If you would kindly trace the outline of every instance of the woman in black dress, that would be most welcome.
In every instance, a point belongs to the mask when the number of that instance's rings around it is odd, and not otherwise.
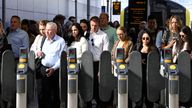
[[[146,73],[147,61],[147,57],[150,51],[158,51],[156,47],[153,42],[150,32],[148,30],[144,30],[141,34],[142,35],[138,37],[140,37],[139,42],[140,43],[136,44],[135,49],[136,50],[140,52],[142,57],[142,75],[143,79],[142,86],[142,99],[138,102],[136,102],[136,107],[134,108],[141,108],[143,107],[143,103],[145,103],[146,107],[147,108],[153,108],[153,102],[150,102],[147,98],[147,92],[146,77]]]

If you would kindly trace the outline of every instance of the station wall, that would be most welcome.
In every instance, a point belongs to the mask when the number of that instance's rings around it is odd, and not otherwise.
[[[55,15],[58,14],[63,14],[67,18],[70,16],[75,16],[75,0],[5,0],[5,26],[8,26],[12,15],[16,15],[20,16],[21,19],[29,19],[38,20],[36,21],[43,19],[52,20]],[[83,18],[87,19],[87,0],[77,0],[77,21],[78,21]],[[95,15],[99,15],[101,11],[101,0],[90,0],[90,17]],[[0,2],[0,16],[3,16],[2,15],[2,2]],[[3,17],[0,17],[1,18]]]

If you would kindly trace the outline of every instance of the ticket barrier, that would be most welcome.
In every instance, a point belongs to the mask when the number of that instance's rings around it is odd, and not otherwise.
[[[16,81],[17,79],[16,84],[16,108],[27,108],[27,75],[28,69],[27,58],[28,60],[27,55],[28,53],[27,48],[20,48],[20,52],[19,63],[17,65],[17,76]]]
[[[78,77],[79,67],[77,63],[76,53],[76,49],[74,48],[72,48],[68,50],[68,67],[67,65],[68,73],[68,81],[67,85],[68,89],[67,92],[68,90],[67,101],[68,102],[67,105],[68,105],[67,108],[78,108]]]
[[[187,107],[191,107],[192,105],[192,78],[191,79],[192,75],[192,67],[191,67],[192,65],[191,58],[188,52],[182,51],[184,52],[182,52],[179,54],[177,64],[179,72],[179,103],[180,101],[183,105],[183,106]]]
[[[172,54],[171,49],[166,49],[164,55],[165,55],[164,64],[165,69],[164,71],[166,75],[165,76],[165,85],[166,90],[165,94],[168,94],[164,96],[165,102],[166,104],[164,105],[170,108],[177,108],[180,106],[179,103],[179,102],[184,103],[184,107],[185,105],[185,103],[191,103],[192,100],[191,95],[191,86],[192,82],[191,77],[191,60],[190,55],[186,52],[181,52],[178,57],[177,64],[173,64],[172,61]],[[187,108],[188,107],[192,105],[187,104]]]
[[[60,71],[59,74],[59,85],[60,99],[60,108],[67,108],[67,79],[68,81],[67,72],[67,54],[64,50],[61,54],[61,59],[60,63],[61,67],[59,71]]]
[[[78,75],[79,75],[79,93],[81,97],[83,102],[82,101],[83,105],[82,106],[83,108],[87,106],[87,104],[86,103],[92,101],[93,97],[94,89],[93,90],[94,86],[94,78],[93,67],[94,69],[93,64],[93,57],[92,53],[88,50],[89,51],[85,51],[82,55],[81,59],[80,72]],[[84,105],[85,102],[86,105]]]
[[[130,56],[128,67],[128,79],[129,77],[128,85],[129,97],[132,102],[137,102],[141,100],[142,98],[142,80],[143,82],[142,73],[142,61],[140,52],[136,51],[132,51],[134,52],[131,52],[129,56]]]
[[[2,102],[1,107],[4,108],[16,107],[16,106],[21,108],[25,107],[30,108],[35,108],[33,107],[38,105],[35,103],[35,99],[34,76],[34,61],[35,57],[34,52],[30,52],[29,56],[26,54],[28,54],[25,48],[21,48],[20,51],[20,57],[17,65],[13,54],[12,51],[8,50],[5,51],[2,56],[2,60],[1,79],[1,84],[2,89],[1,93],[2,95],[1,100]],[[26,86],[25,87],[25,88],[22,87]],[[28,67],[29,65],[29,69]]]
[[[5,51],[4,51],[2,55],[1,70],[1,99],[2,103],[1,101],[1,107],[4,108],[8,108],[15,107],[16,105],[15,99],[16,97],[15,98],[16,88],[16,76],[15,72],[16,66],[15,59],[13,54],[12,51],[8,50],[7,50]]]
[[[112,73],[111,60],[111,53],[108,51],[103,51],[100,57],[100,62],[99,66],[100,68],[98,77],[99,79],[99,97],[101,101],[105,102],[109,102],[112,98],[115,99],[117,98],[113,97],[111,97],[117,95],[115,91],[116,91],[117,87],[117,77],[116,79]],[[113,107],[117,106],[117,102],[115,101],[113,101]]]
[[[147,88],[147,99],[151,102],[158,102],[160,100],[160,96],[161,92],[165,87],[165,80],[162,75],[161,75],[159,71],[160,69],[160,56],[158,52],[156,51],[152,51],[148,54],[147,61],[147,68],[146,72]]]
[[[128,66],[124,61],[124,49],[122,48],[118,48],[116,54],[116,62],[115,64],[117,68],[116,70],[118,77],[118,108],[128,108]]]
[[[168,74],[169,65],[172,64],[173,60],[172,62],[172,49],[170,48],[166,49],[164,49],[164,61],[163,59],[164,72],[165,86],[164,93],[161,97],[163,98],[163,102],[164,106],[167,106],[168,108],[169,104],[169,84],[168,86],[169,78],[169,72]]]
[[[77,63],[76,54],[76,50],[72,48],[73,49],[69,49],[69,53],[68,54],[64,51],[62,52],[61,57],[61,65],[59,78],[60,96],[60,102],[61,100],[60,108],[76,108],[79,106],[78,103],[78,95],[80,94],[84,103],[89,102],[93,99],[93,57],[91,52],[90,51],[86,51],[82,54],[81,65],[79,69],[79,65]]]

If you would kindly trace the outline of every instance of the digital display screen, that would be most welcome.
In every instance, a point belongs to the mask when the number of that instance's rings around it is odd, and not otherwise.
[[[165,49],[164,52],[164,58],[167,59],[172,59],[172,50],[170,49]]]
[[[116,58],[120,59],[124,59],[124,49],[122,48],[117,48],[116,57]]]
[[[20,51],[20,56],[26,58],[27,56],[27,49],[23,48],[21,48]]]
[[[76,58],[76,49],[74,48],[70,49],[69,50],[69,57],[72,58]]]

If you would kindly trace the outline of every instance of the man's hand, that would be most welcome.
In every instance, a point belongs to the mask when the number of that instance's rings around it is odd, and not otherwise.
[[[55,70],[53,68],[49,68],[45,71],[47,71],[47,77],[49,77],[53,75]]]
[[[44,57],[44,53],[42,51],[38,51],[37,53],[37,57],[41,57],[39,58]]]

